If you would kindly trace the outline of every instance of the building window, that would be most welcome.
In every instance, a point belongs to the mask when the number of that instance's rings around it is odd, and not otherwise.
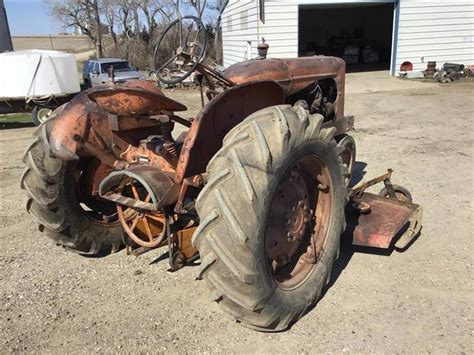
[[[241,30],[247,30],[248,28],[248,10],[245,10],[241,12],[241,18],[240,16],[241,26]]]
[[[264,0],[259,0],[259,13],[260,21],[263,23],[265,23],[265,7]]]

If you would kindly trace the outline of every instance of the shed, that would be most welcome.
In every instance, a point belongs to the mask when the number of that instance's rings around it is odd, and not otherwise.
[[[425,69],[428,61],[436,61],[438,66],[446,62],[466,64],[474,64],[474,2],[467,0],[447,0],[435,1],[413,0],[230,0],[222,16],[224,65],[226,67],[240,61],[256,57],[257,53],[257,45],[263,37],[270,46],[268,57],[290,58],[322,54],[338,56],[345,59],[349,70],[361,71],[379,69],[390,69],[391,75],[396,75],[401,63],[408,61],[412,62],[415,69]]]

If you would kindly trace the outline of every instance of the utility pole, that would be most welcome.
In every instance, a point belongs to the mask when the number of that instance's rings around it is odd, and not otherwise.
[[[223,45],[219,48],[219,43],[221,43],[222,45],[222,32],[221,25],[222,15],[229,2],[229,0],[223,0],[219,9],[218,8],[219,12],[215,30],[214,45],[215,50],[216,48],[216,61],[217,63],[222,65],[223,63]]]
[[[96,23],[96,31],[97,29],[96,38],[96,53],[97,59],[99,59],[103,57],[102,39],[101,36],[101,24],[98,7],[98,0],[92,0],[93,2],[93,7]]]
[[[3,0],[0,0],[0,53],[11,51],[13,51],[13,46],[10,32],[8,22],[6,11]]]

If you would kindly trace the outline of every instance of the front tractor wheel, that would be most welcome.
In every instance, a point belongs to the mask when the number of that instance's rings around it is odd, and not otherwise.
[[[341,151],[340,155],[342,162],[345,167],[346,172],[344,176],[344,182],[346,187],[349,187],[350,185],[354,170],[356,159],[356,144],[354,139],[351,135],[343,134],[342,135],[336,136],[335,139],[339,146]]]
[[[92,194],[92,186],[95,180],[99,181],[110,172],[107,167],[94,158],[81,158],[77,161],[64,161],[51,157],[47,150],[48,134],[44,125],[39,129],[43,132],[30,144],[25,153],[23,160],[26,166],[21,179],[21,187],[27,192],[27,210],[36,217],[39,230],[45,233],[57,243],[82,254],[92,255],[105,254],[119,250],[122,244],[121,231],[117,216],[115,205]]]
[[[335,128],[322,128],[323,116],[311,115],[301,107],[283,105],[264,109],[253,114],[227,134],[222,148],[208,165],[208,183],[199,196],[196,205],[201,223],[193,238],[193,244],[201,254],[201,266],[198,277],[206,280],[211,289],[211,296],[232,317],[245,325],[261,331],[275,331],[284,330],[306,313],[320,298],[323,288],[329,280],[333,263],[338,253],[340,235],[345,225],[344,208],[346,192],[343,179],[344,164],[339,156],[341,150],[334,140]]]

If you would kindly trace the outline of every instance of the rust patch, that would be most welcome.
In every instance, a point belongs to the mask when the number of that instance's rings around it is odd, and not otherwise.
[[[148,115],[159,114],[162,110],[171,111],[183,111],[188,110],[186,106],[178,102],[167,97],[160,92],[147,90],[142,87],[110,86],[103,86],[91,90],[88,94],[89,98],[97,103],[101,108],[110,113],[116,115]]]
[[[407,224],[412,216],[419,207],[418,205],[406,202],[403,202],[369,193],[364,193],[359,201],[371,206],[369,210],[363,211],[355,210],[351,204],[348,207],[346,236],[351,237],[353,245],[368,247],[381,248],[386,249],[390,247],[395,239]]]

